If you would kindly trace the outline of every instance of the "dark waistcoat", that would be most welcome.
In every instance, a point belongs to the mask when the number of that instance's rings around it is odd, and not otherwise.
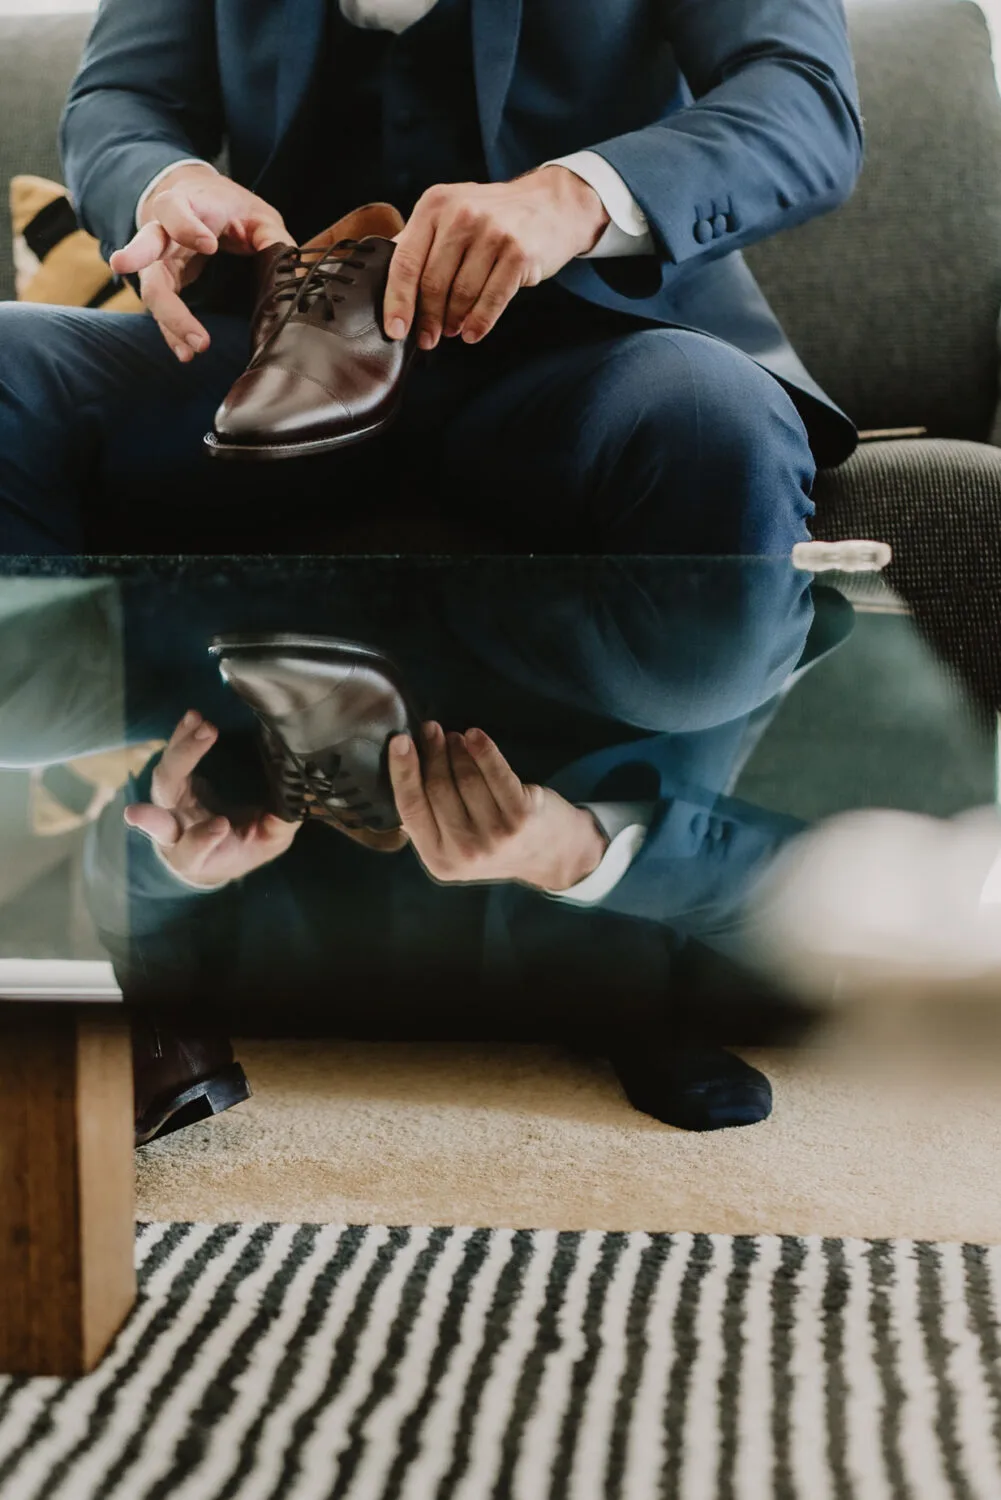
[[[401,34],[358,28],[344,19],[337,0],[329,0],[327,62],[318,74],[306,118],[308,122],[297,143],[298,186],[292,227],[302,239],[315,233],[362,203],[379,200],[394,203],[407,218],[421,192],[436,182],[488,180],[476,104],[469,0],[439,0],[429,13]]]

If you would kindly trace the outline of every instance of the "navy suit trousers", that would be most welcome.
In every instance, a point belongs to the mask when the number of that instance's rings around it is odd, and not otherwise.
[[[473,347],[451,340],[417,364],[401,419],[383,438],[324,457],[262,465],[213,462],[201,442],[220,400],[248,360],[248,324],[236,314],[204,314],[212,347],[188,366],[178,364],[149,316],[0,303],[0,552],[63,555],[88,550],[94,527],[134,551],[137,518],[146,537],[181,538],[181,550],[250,550],[251,522],[271,526],[271,551],[315,550],[318,540],[375,513],[392,486],[421,484],[455,523],[498,536],[510,550],[782,556],[807,535],[814,462],[802,421],[781,384],[743,353],[710,335],[649,324],[588,305],[550,283],[521,294],[486,340]]]

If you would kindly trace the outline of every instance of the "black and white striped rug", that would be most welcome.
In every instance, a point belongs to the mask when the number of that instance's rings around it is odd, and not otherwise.
[[[909,1242],[663,1234],[275,1225],[152,1224],[139,1229],[141,1301],[104,1363],[86,1379],[0,1379],[0,1497],[4,1500],[516,1500],[846,1500],[982,1500],[1001,1498],[1001,1248]]]

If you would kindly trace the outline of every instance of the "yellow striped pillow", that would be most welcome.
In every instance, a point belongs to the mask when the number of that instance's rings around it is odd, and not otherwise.
[[[101,256],[97,241],[78,226],[68,193],[62,185],[36,176],[20,175],[11,179],[10,190],[16,293],[18,300],[69,306],[100,308],[122,312],[142,312],[142,302],[131,286],[115,279]]]

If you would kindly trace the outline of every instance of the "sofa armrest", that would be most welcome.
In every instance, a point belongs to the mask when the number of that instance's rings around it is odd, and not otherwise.
[[[889,542],[895,555],[886,580],[908,602],[917,624],[939,654],[990,708],[1001,709],[1001,448],[945,438],[864,443],[843,466],[818,474],[814,492],[817,508],[814,534],[824,540],[864,537]]]
[[[995,407],[993,424],[989,436],[989,441],[991,445],[1001,448],[1001,318],[999,318],[996,336],[999,356],[999,377],[998,398]]]

